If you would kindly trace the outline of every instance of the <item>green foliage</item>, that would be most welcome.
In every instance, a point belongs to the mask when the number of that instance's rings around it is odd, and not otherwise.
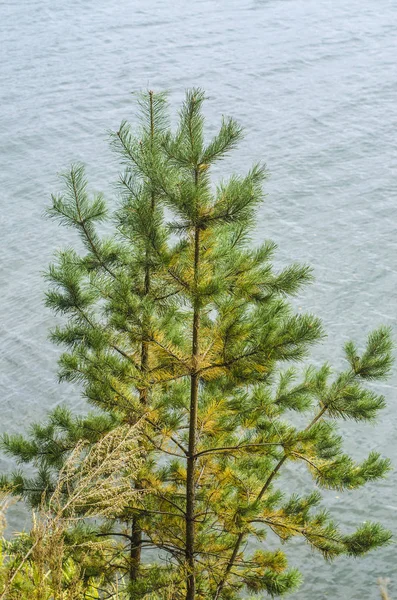
[[[45,424],[32,426],[27,438],[20,435],[3,436],[3,449],[21,463],[31,463],[37,470],[32,479],[19,472],[1,480],[2,487],[21,495],[35,507],[56,487],[59,475],[79,442],[94,445],[116,427],[140,422],[140,465],[131,479],[131,487],[139,492],[126,504],[120,504],[104,519],[68,530],[66,540],[101,537],[113,544],[118,566],[110,570],[106,552],[93,561],[92,577],[123,575],[129,598],[234,600],[248,593],[280,596],[297,588],[302,576],[289,567],[283,551],[262,549],[269,529],[284,543],[296,535],[329,560],[345,554],[359,556],[388,542],[391,535],[378,524],[366,524],[347,536],[321,507],[320,488],[351,489],[384,477],[391,465],[374,451],[360,463],[343,452],[343,441],[338,429],[340,420],[371,422],[377,418],[386,401],[366,385],[386,378],[392,365],[390,331],[382,327],[371,333],[361,354],[353,343],[345,344],[346,370],[334,374],[329,363],[318,367],[305,363],[310,349],[324,337],[321,321],[312,314],[296,314],[289,300],[313,279],[309,266],[294,264],[276,272],[271,261],[277,246],[269,241],[254,249],[250,241],[266,175],[264,167],[256,164],[244,177],[234,175],[213,187],[210,167],[229,153],[241,138],[241,128],[231,119],[224,118],[217,136],[205,143],[202,90],[188,91],[175,133],[169,129],[165,96],[148,93],[140,98],[141,124],[136,134],[125,121],[112,137],[112,143],[125,168],[120,178],[120,203],[111,215],[100,195],[91,198],[82,166],[73,166],[64,179],[64,193],[54,197],[50,215],[79,232],[85,246],[82,255],[71,249],[58,253],[56,263],[49,268],[48,306],[67,317],[52,333],[52,339],[66,349],[60,360],[60,379],[79,382],[87,400],[98,412],[78,418],[62,407],[51,412]],[[276,483],[285,464],[305,463],[314,480],[315,491],[304,496],[298,491],[289,497]],[[97,232],[97,225],[106,220],[115,226],[115,235],[105,240]],[[259,549],[252,555],[245,549],[247,539],[256,539]],[[80,519],[92,514],[92,506],[81,504]],[[71,490],[66,487],[62,491],[66,499]]]

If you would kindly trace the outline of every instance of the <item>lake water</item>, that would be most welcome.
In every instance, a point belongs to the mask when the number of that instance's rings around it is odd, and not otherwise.
[[[396,225],[397,157],[396,0],[229,0],[168,1],[41,0],[0,1],[0,331],[1,431],[22,431],[61,401],[81,410],[84,406],[76,389],[56,382],[57,349],[47,341],[47,331],[56,321],[43,307],[44,282],[40,273],[46,268],[54,249],[76,241],[71,233],[42,218],[51,193],[59,188],[56,174],[77,159],[86,162],[93,189],[112,195],[118,167],[108,147],[106,131],[117,128],[122,118],[133,119],[134,109],[131,92],[147,88],[168,89],[175,110],[187,87],[199,86],[207,90],[208,133],[214,132],[222,113],[234,116],[246,129],[245,141],[222,168],[244,172],[254,160],[265,160],[272,175],[266,189],[268,196],[258,216],[257,239],[272,238],[280,245],[279,264],[297,260],[310,263],[315,268],[316,283],[300,297],[299,305],[321,316],[330,337],[313,354],[315,361],[328,357],[336,367],[342,366],[341,347],[348,337],[362,342],[368,329],[380,323],[396,326],[397,246]],[[379,599],[376,580],[380,576],[396,576],[396,543],[360,561],[342,559],[328,566],[302,543],[291,545],[291,562],[303,569],[305,584],[292,598],[316,600]],[[354,523],[376,518],[396,531],[397,499],[394,473],[385,481],[355,492],[325,494],[325,504],[348,531]],[[388,407],[376,427],[345,424],[346,447],[360,459],[371,447],[392,458],[397,466],[396,368],[392,380],[377,389],[388,395]],[[291,489],[298,489],[308,482],[303,470],[289,479]],[[21,526],[24,512],[13,509],[10,525]],[[1,457],[0,470],[10,469],[9,461]],[[390,591],[397,599],[397,584]]]

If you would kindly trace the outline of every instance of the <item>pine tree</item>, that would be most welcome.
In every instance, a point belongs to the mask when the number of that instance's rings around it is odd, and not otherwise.
[[[298,535],[328,560],[344,554],[358,556],[388,542],[391,534],[376,523],[366,523],[351,534],[344,534],[320,506],[320,489],[351,489],[385,476],[390,462],[373,452],[360,464],[343,452],[337,420],[373,421],[386,402],[366,384],[386,377],[392,364],[390,332],[382,327],[372,332],[362,353],[351,342],[345,345],[346,369],[334,375],[328,363],[318,368],[306,363],[308,352],[324,336],[320,320],[310,314],[295,314],[289,299],[313,279],[309,267],[294,264],[277,273],[270,262],[277,247],[270,241],[254,248],[250,241],[267,171],[257,164],[244,177],[234,176],[214,187],[210,181],[211,166],[230,152],[241,138],[241,130],[233,119],[224,119],[217,135],[207,144],[204,139],[203,92],[197,89],[187,93],[175,134],[170,131],[165,115],[165,99],[149,93],[143,103],[146,124],[137,139],[125,122],[113,139],[127,169],[121,178],[124,202],[116,214],[118,234],[103,242],[94,227],[107,216],[103,198],[89,198],[82,168],[74,167],[66,178],[66,195],[54,198],[52,214],[80,231],[87,253],[83,257],[71,250],[62,252],[49,274],[53,287],[48,296],[49,305],[67,316],[67,324],[53,332],[54,340],[70,348],[60,359],[61,378],[81,382],[87,400],[103,412],[80,420],[65,415],[65,426],[59,421],[60,409],[50,417],[49,427],[34,427],[30,441],[18,436],[4,437],[3,447],[24,462],[36,461],[39,471],[34,485],[20,474],[14,477],[15,489],[34,500],[34,492],[50,486],[49,466],[55,477],[71,447],[85,435],[93,442],[119,423],[143,423],[141,454],[143,465],[130,483],[141,492],[125,511],[114,514],[114,523],[130,522],[130,534],[119,531],[129,541],[129,556],[124,555],[130,578],[130,598],[155,598],[232,600],[248,593],[267,593],[274,597],[294,590],[301,580],[296,569],[289,569],[283,551],[262,549],[269,529],[283,542]],[[306,496],[299,488],[290,497],[275,485],[285,464],[306,463],[317,488]],[[142,554],[155,548],[159,553],[156,566],[142,560]],[[298,427],[292,414],[307,415],[307,425]],[[250,553],[245,542],[256,540],[257,550]],[[63,427],[62,443],[56,438]]]

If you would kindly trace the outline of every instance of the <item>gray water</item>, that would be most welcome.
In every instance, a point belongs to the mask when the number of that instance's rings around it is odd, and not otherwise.
[[[200,86],[207,91],[208,134],[214,133],[222,113],[234,116],[246,129],[246,140],[222,168],[244,172],[254,160],[266,160],[271,176],[266,187],[267,197],[258,217],[257,239],[271,238],[279,244],[278,264],[299,260],[313,265],[317,282],[299,299],[299,305],[320,315],[330,336],[313,354],[315,361],[328,357],[337,368],[342,365],[341,347],[348,337],[362,343],[368,330],[381,323],[396,327],[396,140],[397,108],[396,55],[397,0],[226,0],[167,1],[41,0],[2,1],[0,5],[0,229],[0,337],[1,431],[20,432],[61,401],[81,411],[84,405],[76,389],[56,383],[57,350],[47,341],[47,333],[56,318],[43,308],[44,283],[41,275],[56,248],[76,241],[72,234],[45,220],[42,215],[52,192],[60,188],[56,175],[75,160],[85,161],[93,190],[104,190],[111,199],[118,167],[108,147],[106,132],[134,115],[132,92],[145,88],[168,89],[175,109],[187,87]],[[328,566],[302,543],[294,542],[289,553],[292,563],[302,568],[306,583],[292,598],[313,600],[378,599],[377,576],[396,576],[396,544],[358,561],[343,558]],[[397,504],[394,473],[386,480],[351,493],[325,493],[325,504],[347,530],[367,519],[378,519],[396,532]],[[392,380],[377,389],[388,397],[388,407],[376,426],[344,425],[347,449],[360,459],[371,447],[392,458],[397,466],[396,368]],[[291,490],[308,484],[304,471],[290,476]],[[11,513],[11,526],[21,528],[24,518],[21,508]],[[10,469],[9,461],[1,457],[0,471]],[[397,584],[391,591],[397,599]]]

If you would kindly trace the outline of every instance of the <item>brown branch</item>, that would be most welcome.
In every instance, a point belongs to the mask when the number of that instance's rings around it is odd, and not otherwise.
[[[201,451],[195,454],[195,458],[211,453],[216,453],[220,452],[220,453],[229,451],[238,450],[236,451],[245,450],[251,448],[269,446],[276,446],[281,445],[281,442],[276,442],[272,443],[271,442],[267,443],[263,443],[239,445],[233,446],[214,448],[206,450]]]
[[[162,452],[171,456],[173,456],[184,459],[186,457],[180,454],[169,451],[162,447],[157,445],[155,441],[148,435],[148,434],[144,433],[143,434],[149,441],[153,446],[153,447]]]
[[[169,439],[187,456],[188,452],[183,446],[183,445],[178,442],[174,437],[169,435]],[[147,422],[158,431],[162,432],[161,431],[161,428],[152,421],[151,419],[144,417],[146,422]]]

